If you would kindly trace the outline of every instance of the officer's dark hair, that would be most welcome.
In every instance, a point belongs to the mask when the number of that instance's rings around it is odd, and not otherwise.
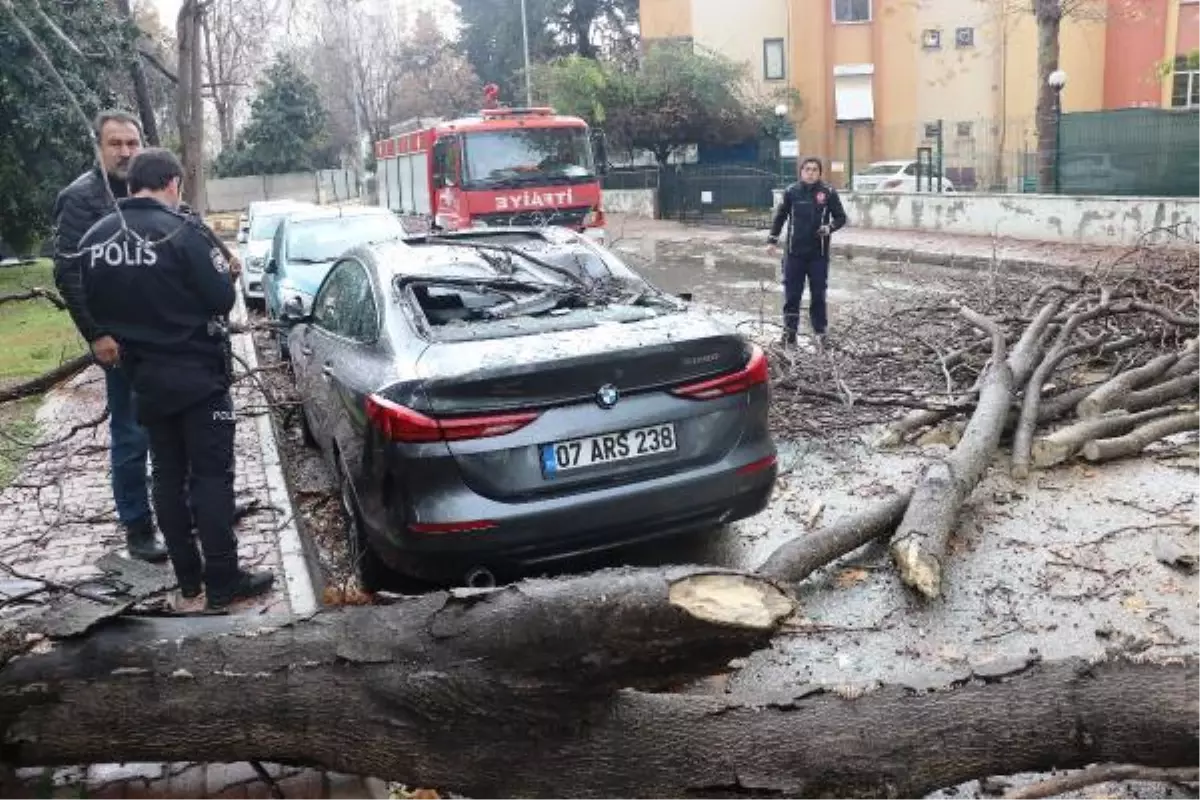
[[[823,163],[820,158],[814,157],[806,157],[800,164],[797,171],[803,171],[804,167],[809,164],[814,164],[817,166],[819,174],[823,174]]]
[[[177,157],[171,151],[161,148],[148,148],[137,153],[130,162],[127,174],[127,181],[130,194],[136,194],[144,190],[163,191],[172,180],[183,176],[183,168]]]
[[[97,114],[94,120],[93,126],[95,134],[99,139],[104,125],[110,122],[115,122],[131,124],[138,130],[139,138],[143,137],[143,132],[140,120],[132,114],[123,110],[113,109],[103,110]]]

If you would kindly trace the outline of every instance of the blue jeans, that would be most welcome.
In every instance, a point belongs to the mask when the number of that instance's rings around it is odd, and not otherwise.
[[[810,319],[814,333],[820,335],[825,333],[827,328],[826,297],[829,268],[829,257],[819,254],[789,255],[785,256],[783,265],[785,294],[784,311],[784,327],[790,333],[795,333],[798,329],[800,309],[806,281],[809,285],[811,293],[810,306]]]
[[[147,465],[149,446],[147,433],[137,420],[134,392],[127,373],[119,367],[105,369],[107,401],[110,415],[110,440],[111,483],[118,519],[122,524],[127,525],[149,518],[151,512],[148,492]]]

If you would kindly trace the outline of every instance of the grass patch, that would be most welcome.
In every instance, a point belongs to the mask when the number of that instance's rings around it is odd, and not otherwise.
[[[83,352],[85,346],[67,313],[59,310],[46,300],[38,299],[0,304],[0,386],[13,385],[38,376]],[[0,406],[0,489],[13,479],[27,450],[27,443],[35,436],[34,416],[41,398],[36,397]],[[0,268],[0,295],[15,294],[34,287],[54,289],[51,261],[42,258],[33,264]]]

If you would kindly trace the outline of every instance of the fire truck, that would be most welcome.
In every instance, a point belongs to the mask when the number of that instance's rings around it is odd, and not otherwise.
[[[519,108],[493,106],[474,115],[445,121],[414,120],[391,128],[389,138],[375,143],[377,201],[407,222],[415,219],[435,229],[448,230],[489,227],[558,225],[575,229],[601,241],[605,240],[605,218],[602,210],[600,175],[603,171],[604,151],[602,133],[594,137],[587,124],[577,117],[557,115],[551,107]]]

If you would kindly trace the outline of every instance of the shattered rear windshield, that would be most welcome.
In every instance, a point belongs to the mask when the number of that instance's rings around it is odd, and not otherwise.
[[[681,311],[682,305],[670,298],[644,286],[632,291],[620,284],[583,289],[565,284],[537,284],[500,280],[464,281],[430,280],[410,283],[405,286],[422,318],[419,322],[431,338],[442,340],[488,339],[643,320]]]

